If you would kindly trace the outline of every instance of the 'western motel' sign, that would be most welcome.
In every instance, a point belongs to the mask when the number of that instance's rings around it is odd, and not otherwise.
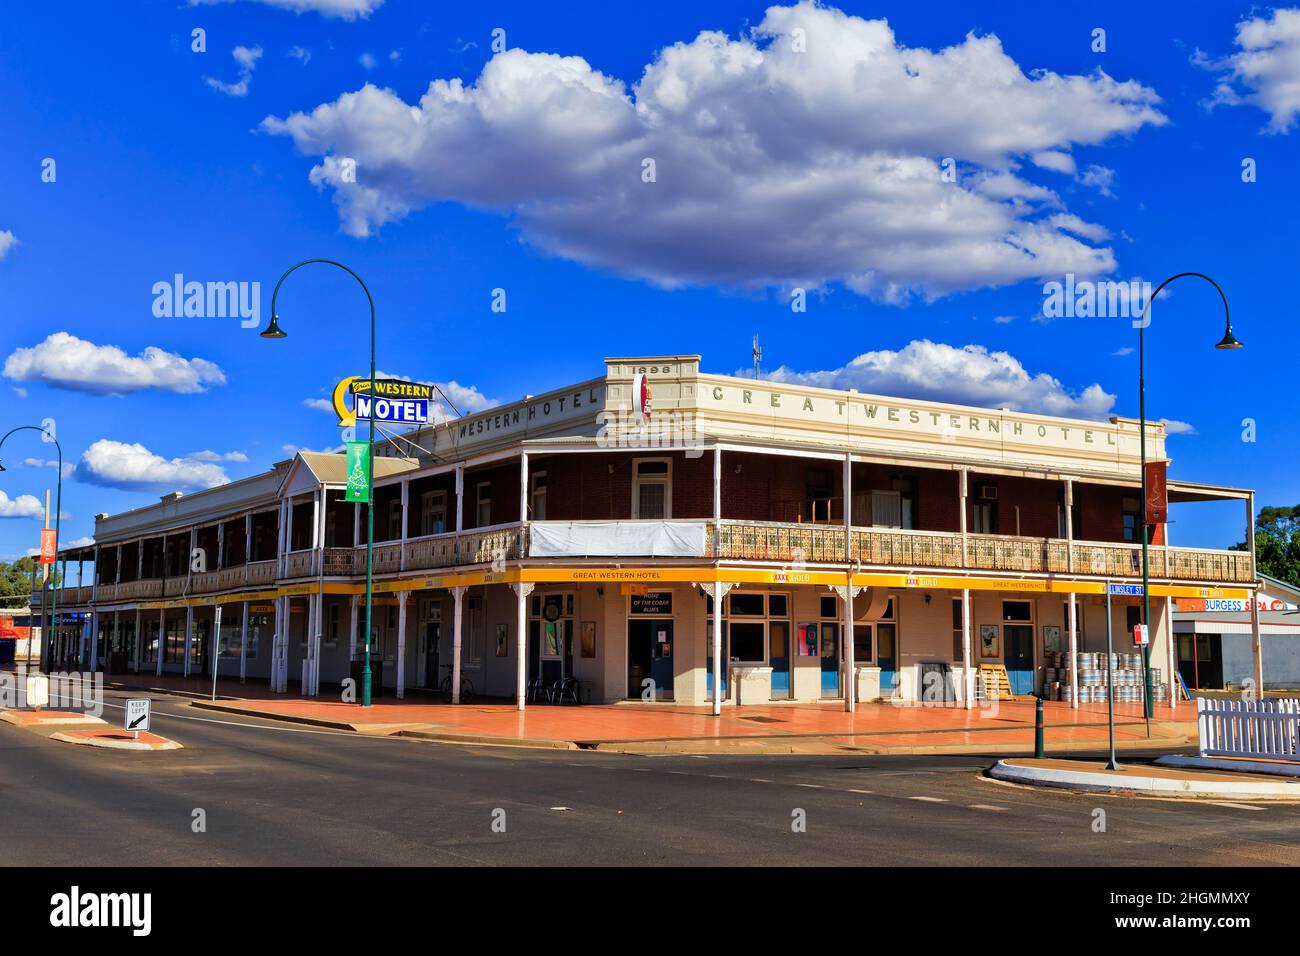
[[[376,379],[373,399],[370,393],[370,378],[350,377],[339,382],[335,389],[333,403],[339,418],[339,425],[345,427],[354,425],[358,419],[364,421],[373,417],[375,421],[395,424],[422,425],[429,421],[433,390],[433,385],[392,379]],[[350,410],[344,401],[347,394],[353,395],[353,406]]]

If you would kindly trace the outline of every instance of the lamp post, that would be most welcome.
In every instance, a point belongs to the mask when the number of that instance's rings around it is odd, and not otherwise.
[[[1142,532],[1143,625],[1147,628],[1147,643],[1143,645],[1144,680],[1145,684],[1144,712],[1148,722],[1153,715],[1152,688],[1150,661],[1150,606],[1149,583],[1149,526],[1147,522],[1146,429],[1145,404],[1144,351],[1144,335],[1150,308],[1156,297],[1168,285],[1181,277],[1198,277],[1210,283],[1219,294],[1225,311],[1225,333],[1215,348],[1223,350],[1241,349],[1243,345],[1233,334],[1228,303],[1223,290],[1213,279],[1199,272],[1181,272],[1166,279],[1157,286],[1145,304],[1139,324],[1139,399]]]
[[[303,266],[319,263],[335,266],[345,271],[359,283],[366,295],[370,309],[370,362],[369,371],[371,406],[369,421],[367,468],[367,487],[370,500],[367,504],[367,521],[365,631],[364,665],[361,683],[361,707],[371,707],[372,678],[371,673],[371,659],[374,523],[373,464],[374,430],[373,404],[375,391],[375,308],[369,289],[354,271],[337,261],[316,258],[303,261],[288,269],[276,283],[271,302],[271,317],[267,328],[260,332],[261,337],[269,339],[283,339],[287,334],[279,326],[275,304],[280,287],[289,275]]]
[[[55,517],[55,559],[49,578],[51,585],[51,606],[48,629],[46,633],[45,642],[47,647],[52,646],[54,628],[57,617],[57,604],[59,587],[57,554],[60,542],[62,460],[61,446],[54,434],[39,426],[26,425],[13,428],[0,439],[0,449],[9,437],[18,431],[29,430],[39,431],[57,446],[57,467]],[[0,473],[6,470],[0,462]],[[97,640],[98,635],[92,635],[92,640]]]

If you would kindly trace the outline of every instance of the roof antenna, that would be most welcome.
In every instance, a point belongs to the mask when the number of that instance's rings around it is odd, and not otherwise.
[[[760,364],[762,356],[762,351],[759,342],[759,338],[756,333],[753,338],[752,355],[754,366],[754,376],[756,380],[760,377]]]

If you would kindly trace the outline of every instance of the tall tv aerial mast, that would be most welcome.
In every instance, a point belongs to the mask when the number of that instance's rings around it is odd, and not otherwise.
[[[754,367],[754,376],[757,380],[760,375],[760,364],[762,356],[762,351],[759,342],[759,338],[756,333],[753,338],[752,352],[752,356]]]

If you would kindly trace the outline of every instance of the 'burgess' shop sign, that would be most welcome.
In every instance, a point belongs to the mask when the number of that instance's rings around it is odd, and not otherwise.
[[[1175,610],[1182,612],[1245,612],[1250,610],[1250,601],[1243,599],[1175,599]],[[1266,595],[1256,599],[1255,604],[1261,612],[1282,612],[1299,610],[1296,605]]]

